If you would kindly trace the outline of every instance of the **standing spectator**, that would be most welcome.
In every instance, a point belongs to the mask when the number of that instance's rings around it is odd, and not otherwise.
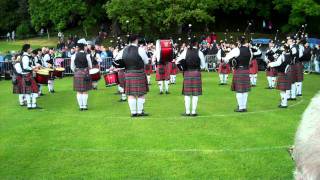
[[[42,27],[40,31],[40,36],[43,36],[44,32],[44,29]]]
[[[15,31],[12,31],[11,35],[12,39],[12,41],[15,41]]]
[[[7,34],[7,42],[11,40],[11,36],[9,31]]]
[[[320,73],[320,66],[319,68],[320,64],[320,49],[319,45],[315,45],[315,47],[313,51],[314,59],[315,71],[316,73]]]
[[[60,30],[58,33],[58,39],[61,40],[63,39],[63,34]]]

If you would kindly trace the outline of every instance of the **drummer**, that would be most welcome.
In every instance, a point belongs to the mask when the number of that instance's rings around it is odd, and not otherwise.
[[[44,56],[43,59],[44,63],[45,61],[46,67],[47,68],[52,69],[53,71],[54,65],[54,59],[53,61],[54,50],[52,49],[49,50],[48,48],[44,48],[43,51]],[[50,73],[51,76],[49,80],[48,81],[48,89],[50,93],[55,93],[54,88],[54,78],[52,73]]]
[[[12,76],[13,92],[13,94],[18,94],[18,97],[20,106],[24,106],[26,105],[24,100],[24,96],[22,82],[22,76],[21,57],[17,54],[13,56],[12,57],[13,72]]]
[[[21,69],[20,71],[17,67],[17,73],[21,74],[23,78],[22,79],[22,91],[27,101],[27,106],[29,110],[32,109],[38,109],[41,108],[37,106],[36,99],[38,96],[38,89],[37,84],[34,79],[32,75],[33,71],[37,68],[34,66],[32,66],[32,61],[30,55],[30,54],[32,50],[30,44],[24,44],[22,48],[22,53],[23,51],[22,58]]]
[[[156,48],[155,53],[154,59],[156,62],[156,81],[158,81],[159,89],[160,89],[160,93],[158,94],[162,95],[163,93],[163,86],[165,86],[165,92],[166,94],[170,94],[169,91],[170,73],[170,64],[168,61],[164,61],[166,60],[160,58],[161,50],[161,49]]]
[[[102,61],[101,57],[100,56],[96,51],[95,46],[91,46],[90,52],[91,62],[92,60],[92,65],[93,67],[91,68],[96,68],[100,70],[100,64]],[[92,81],[92,84],[93,90],[97,90],[98,88],[98,81]]]
[[[83,38],[78,41],[77,47],[77,51],[71,58],[71,68],[74,73],[74,78],[73,87],[75,92],[76,90],[77,94],[77,99],[80,111],[87,110],[88,110],[87,102],[88,100],[88,91],[92,89],[92,83],[91,78],[89,74],[89,69],[92,68],[92,64],[90,56],[90,54],[85,53],[84,48],[85,50],[86,42]]]
[[[39,68],[37,69],[42,69],[46,67],[47,67],[47,65],[45,61],[43,60],[43,56],[42,51],[39,47],[39,49],[36,49],[37,53],[37,55],[35,59],[36,68],[37,67]],[[38,88],[39,90],[38,94],[39,96],[43,96],[44,94],[42,92],[42,84],[38,84]]]

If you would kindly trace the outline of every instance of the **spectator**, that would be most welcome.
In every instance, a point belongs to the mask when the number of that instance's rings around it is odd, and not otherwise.
[[[313,51],[314,59],[315,71],[316,73],[320,73],[320,66],[319,68],[320,64],[320,49],[319,45],[316,45]]]
[[[7,42],[11,40],[11,36],[9,31],[7,34]]]
[[[11,35],[12,39],[12,41],[15,41],[15,31],[12,31]]]

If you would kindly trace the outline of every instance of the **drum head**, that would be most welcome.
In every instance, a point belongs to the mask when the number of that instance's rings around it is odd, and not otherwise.
[[[160,62],[161,48],[160,40],[157,40],[156,43],[156,48],[155,55],[157,59],[157,62]]]
[[[98,68],[94,68],[89,70],[89,74],[97,74],[100,70]]]
[[[49,71],[44,69],[42,70],[40,70],[36,72],[37,74],[47,76],[49,75]]]
[[[55,69],[57,71],[61,71],[61,72],[65,71],[65,68],[63,68],[60,67]]]

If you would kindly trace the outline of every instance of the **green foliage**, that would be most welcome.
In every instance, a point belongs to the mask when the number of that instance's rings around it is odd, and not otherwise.
[[[17,26],[16,33],[18,37],[23,37],[29,35],[31,35],[29,34],[33,31],[32,30],[30,23],[28,21],[24,21],[26,22],[22,22],[18,27]]]

